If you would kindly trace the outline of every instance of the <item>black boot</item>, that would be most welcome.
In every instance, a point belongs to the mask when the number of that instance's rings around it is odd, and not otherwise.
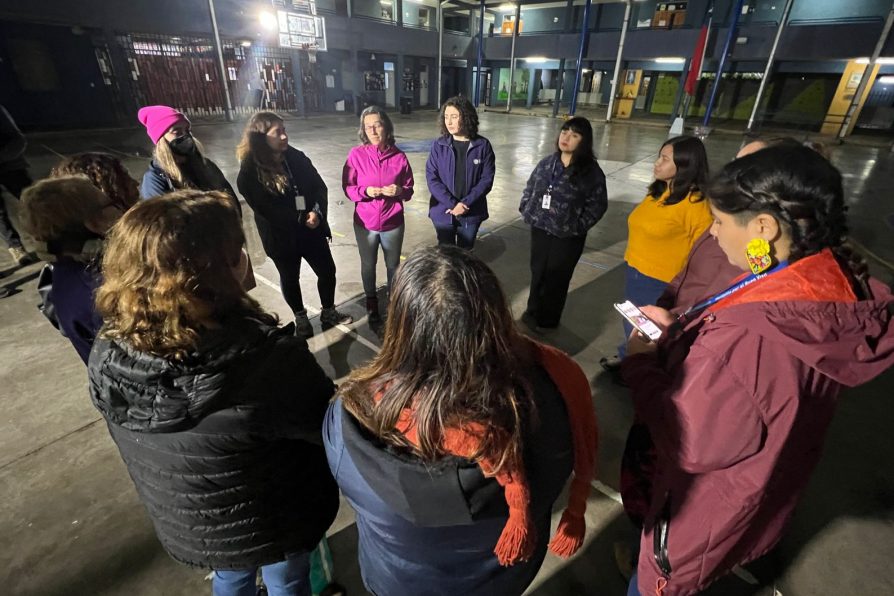
[[[378,299],[377,297],[366,297],[366,309],[368,317],[368,324],[376,324],[381,322],[381,317],[379,312]]]

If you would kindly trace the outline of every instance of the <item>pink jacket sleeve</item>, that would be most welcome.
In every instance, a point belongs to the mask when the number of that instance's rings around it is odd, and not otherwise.
[[[349,154],[343,168],[342,185],[345,194],[351,201],[356,202],[369,201],[373,198],[366,196],[366,186],[362,186],[358,185],[358,172],[353,162],[354,151],[352,150]]]
[[[401,187],[401,192],[396,198],[402,201],[406,201],[410,200],[414,192],[414,182],[413,171],[405,154],[401,153],[402,162],[397,179],[394,183]]]
[[[623,378],[630,385],[637,416],[647,424],[658,450],[687,473],[702,473],[728,467],[756,453],[762,446],[765,429],[751,393],[730,366],[730,362],[750,362],[757,367],[757,355],[744,347],[752,343],[740,337],[713,338],[729,348],[721,354],[701,344],[704,334],[696,340],[684,361],[673,375],[664,370],[655,354],[629,356],[622,367]],[[730,335],[726,330],[712,330],[711,334]]]

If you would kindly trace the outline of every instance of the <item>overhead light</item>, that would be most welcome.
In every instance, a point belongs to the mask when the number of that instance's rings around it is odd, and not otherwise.
[[[252,44],[253,43],[249,40],[245,40],[241,42],[241,46],[246,48],[251,46]]]
[[[582,70],[582,74],[583,73],[591,72],[591,69],[587,68],[583,68]]]
[[[885,75],[887,76],[882,76],[878,78],[878,82],[883,85],[894,85],[894,76],[890,75]]]
[[[681,64],[685,63],[686,59],[681,57],[660,57],[653,60],[657,63],[668,64]]]
[[[529,58],[524,58],[525,61],[529,63],[543,63],[548,61],[548,58],[544,57],[527,57]]]
[[[512,3],[504,3],[504,4],[499,5],[498,10],[502,12],[514,11],[516,9],[516,5]]]
[[[894,64],[894,58],[883,58],[881,57],[876,60],[876,64],[883,65],[887,65]],[[866,57],[855,59],[855,63],[864,65],[869,64],[870,60]]]
[[[259,14],[259,19],[262,26],[267,29],[277,29],[279,24],[277,16],[270,12],[264,11]]]

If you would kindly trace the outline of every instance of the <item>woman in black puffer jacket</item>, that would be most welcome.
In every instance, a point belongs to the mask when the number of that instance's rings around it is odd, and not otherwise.
[[[246,265],[238,213],[227,196],[219,192],[180,191],[142,202],[127,213],[112,231],[103,261],[104,281],[97,294],[97,307],[106,322],[89,358],[90,396],[102,413],[165,550],[177,561],[214,570],[214,595],[253,593],[256,568],[261,567],[270,595],[309,595],[309,553],[324,535],[338,509],[338,491],[328,469],[321,441],[322,418],[335,387],[313,358],[304,340],[293,335],[291,326],[279,329],[275,320],[244,292],[240,283]]]

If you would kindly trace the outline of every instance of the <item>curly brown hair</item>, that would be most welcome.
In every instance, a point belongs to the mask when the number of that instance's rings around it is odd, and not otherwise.
[[[53,167],[50,173],[50,178],[56,178],[70,176],[85,176],[115,204],[121,207],[124,212],[139,201],[139,186],[137,181],[131,177],[121,161],[110,154],[99,152],[83,152],[66,158]]]
[[[38,181],[23,192],[21,198],[21,214],[24,227],[36,240],[46,243],[65,243],[71,239],[83,241],[89,220],[102,210],[109,200],[84,174],[75,176],[59,176]]]
[[[446,100],[441,109],[439,115],[440,135],[445,136],[449,134],[445,122],[445,111],[447,107],[452,107],[458,110],[460,114],[460,131],[462,136],[466,136],[470,139],[475,139],[478,135],[478,131],[479,121],[476,109],[470,100],[464,96],[456,96]]]
[[[196,347],[203,332],[218,325],[226,317],[234,315],[249,316],[270,324],[276,324],[276,318],[265,312],[257,302],[247,295],[235,270],[241,258],[244,236],[237,210],[226,192],[184,190],[143,201],[128,211],[111,230],[102,264],[104,280],[96,295],[97,310],[105,319],[102,336],[125,342],[137,350],[174,360],[183,360]]]

